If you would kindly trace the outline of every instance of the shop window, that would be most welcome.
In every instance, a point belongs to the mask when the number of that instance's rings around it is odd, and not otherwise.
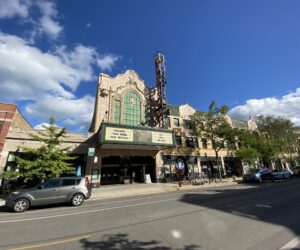
[[[140,98],[136,93],[132,92],[128,92],[124,97],[124,114],[123,123],[127,125],[136,126],[141,124],[141,103]]]
[[[181,136],[176,135],[175,140],[176,138],[176,145],[182,145],[182,141]]]
[[[191,156],[187,158],[188,173],[191,174],[196,173],[200,172],[199,171],[197,163],[197,157]]]
[[[173,118],[174,126],[175,127],[179,127],[180,123],[179,125],[179,118]]]
[[[116,124],[120,124],[120,114],[121,106],[121,102],[117,100],[115,100],[114,103],[114,123]]]
[[[201,140],[202,144],[202,146],[205,150],[206,149],[208,148],[207,139],[203,139]]]

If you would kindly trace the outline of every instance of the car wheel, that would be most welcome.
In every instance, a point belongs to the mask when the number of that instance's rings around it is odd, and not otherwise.
[[[74,195],[71,200],[71,205],[74,206],[79,206],[83,204],[84,200],[84,196],[82,194],[78,193]]]
[[[13,212],[20,213],[25,211],[29,208],[29,204],[30,205],[28,200],[24,198],[21,198],[19,199],[14,203],[12,208]]]

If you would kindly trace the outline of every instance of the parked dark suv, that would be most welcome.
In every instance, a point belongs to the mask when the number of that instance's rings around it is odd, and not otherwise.
[[[74,206],[79,206],[83,204],[84,200],[90,198],[91,192],[88,179],[85,177],[62,177],[60,178],[52,178],[43,183],[42,183],[35,187],[30,189],[25,189],[18,192],[14,192],[10,194],[6,201],[6,206],[10,207],[14,212],[22,212],[26,211],[29,207],[43,205],[55,204],[62,203],[69,203]]]

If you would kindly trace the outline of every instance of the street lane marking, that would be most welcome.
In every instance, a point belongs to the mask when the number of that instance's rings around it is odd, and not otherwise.
[[[156,198],[160,198],[176,196],[180,196],[178,193],[176,194],[171,194],[167,195],[155,196],[144,197],[126,200],[122,200],[106,202],[97,203],[93,204],[88,204],[91,203],[93,201],[104,200],[102,199],[104,198],[87,200],[83,206],[81,206],[81,208],[90,207],[101,205],[108,205],[112,204],[117,203],[129,202],[142,200]],[[57,208],[43,208],[39,210],[37,209],[26,211],[26,213],[15,213],[12,215],[12,213],[10,213],[0,214],[0,217],[10,215],[14,216],[14,217],[18,216],[22,216],[30,214],[35,214],[39,213],[55,211],[66,210],[78,210],[78,207],[61,207]]]
[[[67,243],[73,241],[75,241],[88,238],[91,236],[89,235],[85,235],[87,236],[82,236],[70,238],[63,240],[54,241],[42,243],[36,244],[27,245],[22,247],[12,248],[8,250],[19,250],[32,249],[42,247],[46,247],[48,246],[62,244]]]
[[[280,250],[289,250],[295,248],[299,243],[300,245],[300,236],[298,236],[296,237],[287,243],[282,247],[281,246]]]
[[[130,207],[136,206],[140,206],[145,205],[158,203],[171,201],[176,200],[178,200],[178,198],[173,198],[171,199],[167,199],[156,201],[140,203],[133,204],[120,206],[111,207],[107,208],[97,209],[86,211],[77,212],[65,214],[56,215],[40,217],[29,218],[13,220],[0,221],[0,224],[11,223],[18,222],[31,221],[48,219],[53,218],[63,217],[81,214],[85,214],[90,213],[102,211],[111,210]]]

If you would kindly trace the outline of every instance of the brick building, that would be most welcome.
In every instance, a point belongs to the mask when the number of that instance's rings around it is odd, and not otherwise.
[[[7,170],[15,169],[17,167],[15,161],[15,156],[20,152],[20,148],[24,146],[35,148],[41,146],[40,142],[33,140],[30,134],[34,134],[39,132],[39,130],[34,129],[24,117],[18,109],[15,104],[10,104],[0,103],[0,174]],[[63,142],[63,147],[70,147],[74,155],[79,156],[74,163],[74,173],[76,170],[79,166],[83,175],[85,175],[86,158],[86,154],[88,146],[90,142],[88,137],[78,133],[68,133],[66,137]]]

